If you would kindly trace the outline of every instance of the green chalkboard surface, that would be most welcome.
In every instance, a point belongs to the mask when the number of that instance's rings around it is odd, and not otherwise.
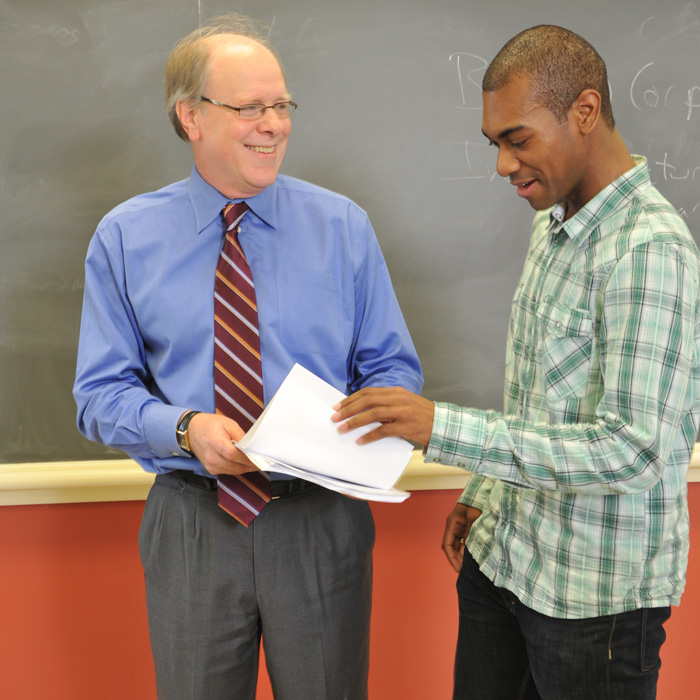
[[[186,177],[192,164],[188,146],[177,139],[163,111],[162,68],[174,43],[203,19],[232,9],[264,19],[281,54],[298,109],[283,171],[348,195],[368,211],[385,254],[400,301],[425,367],[425,396],[485,408],[500,408],[507,317],[528,241],[532,211],[495,172],[495,156],[481,134],[480,80],[485,66],[506,40],[525,27],[540,23],[560,23],[589,39],[608,63],[614,110],[620,130],[633,152],[648,156],[653,180],[681,212],[696,235],[700,233],[700,12],[694,4],[675,0],[563,0],[535,0],[525,3],[488,0],[243,0],[234,4],[217,0],[0,0],[0,414],[2,463],[93,459],[121,455],[83,440],[75,428],[75,409],[71,394],[81,307],[84,257],[89,240],[101,216],[124,199]]]

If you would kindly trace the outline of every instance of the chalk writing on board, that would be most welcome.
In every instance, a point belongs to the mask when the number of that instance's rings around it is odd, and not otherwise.
[[[700,111],[700,86],[680,86],[673,82],[669,87],[664,86],[660,89],[654,82],[650,82],[648,76],[649,69],[656,64],[652,61],[648,63],[639,70],[632,80],[630,88],[630,98],[633,106],[640,111],[646,108],[653,109],[659,107],[671,107],[683,104],[686,121],[690,121],[696,109]]]
[[[693,181],[700,180],[700,165],[693,167],[678,167],[669,161],[668,154],[669,153],[665,152],[662,159],[654,162],[654,165],[660,166],[664,181],[669,182],[687,180]],[[677,208],[679,213],[682,217],[687,219],[690,215],[700,211],[700,202],[690,206],[678,206]]]
[[[696,15],[696,5],[693,1],[684,4],[679,8],[671,9],[667,13],[663,13],[658,16],[652,16],[648,17],[641,23],[639,32],[642,39],[649,40],[655,35],[672,32],[677,33],[679,28],[682,30],[698,29],[700,23]]]
[[[668,161],[668,153],[664,153],[663,160],[655,162],[655,165],[663,166],[662,167],[664,181],[681,180],[695,180],[696,178],[700,179],[700,165],[696,167],[692,168],[679,169]]]
[[[28,33],[36,35],[50,37],[57,40],[63,46],[69,46],[76,43],[80,40],[79,31],[76,29],[71,29],[61,26],[40,26],[35,24],[28,26]]]
[[[492,172],[489,164],[486,144],[473,142],[468,140],[456,140],[442,144],[443,154],[442,160],[447,174],[440,179],[445,182],[463,180],[474,180],[493,179],[496,173]],[[459,88],[460,102],[454,106],[460,110],[480,111],[482,107],[482,98],[481,79],[477,74],[482,73],[488,64],[483,57],[468,52],[455,52],[450,55],[448,60],[455,68]]]
[[[62,275],[54,275],[45,277],[40,280],[33,278],[28,272],[20,277],[19,281],[22,291],[26,293],[31,292],[43,293],[50,292],[64,292],[79,293],[81,296],[84,289],[84,278],[67,278]]]
[[[453,61],[456,67],[459,83],[462,103],[456,106],[460,109],[464,109],[477,110],[481,109],[481,82],[474,79],[474,74],[478,73],[484,70],[488,64],[486,60],[479,56],[474,54],[463,52],[455,52],[449,56],[449,61]]]
[[[449,162],[449,175],[441,177],[441,181],[446,182],[458,180],[494,179],[497,173],[491,169],[489,164],[494,155],[489,149],[488,145],[484,143],[476,143],[467,141],[449,142],[442,144],[444,151],[443,162]]]

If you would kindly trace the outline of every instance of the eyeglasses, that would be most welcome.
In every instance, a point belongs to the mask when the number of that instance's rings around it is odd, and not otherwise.
[[[247,120],[257,120],[261,118],[267,109],[271,109],[276,116],[281,119],[288,119],[298,106],[294,101],[286,101],[267,106],[258,103],[244,105],[240,107],[234,107],[200,95],[200,101],[208,102],[214,105],[237,113],[240,118]]]

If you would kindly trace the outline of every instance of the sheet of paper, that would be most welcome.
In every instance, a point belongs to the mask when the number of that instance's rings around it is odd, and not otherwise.
[[[359,499],[386,502],[399,503],[407,499],[411,494],[405,491],[394,488],[388,489],[379,489],[348,482],[299,469],[289,465],[270,459],[241,447],[243,451],[247,453],[250,459],[263,471],[268,471],[286,474],[296,478],[300,478],[320,485],[324,487]]]
[[[407,465],[413,449],[411,443],[399,438],[386,438],[368,445],[357,445],[355,441],[361,435],[380,425],[376,423],[348,433],[338,433],[337,424],[332,422],[333,406],[344,398],[344,394],[296,363],[262,414],[239,444],[248,453],[258,454],[285,465],[321,476],[330,477],[354,484],[380,489],[391,489]]]

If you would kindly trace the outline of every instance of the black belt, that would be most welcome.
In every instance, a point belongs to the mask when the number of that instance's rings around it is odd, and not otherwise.
[[[297,478],[289,480],[271,480],[271,498],[275,500],[293,495],[313,486],[313,483],[300,479]],[[187,470],[176,470],[171,472],[172,476],[185,481],[209,490],[216,490],[217,486],[217,479],[206,477]]]

